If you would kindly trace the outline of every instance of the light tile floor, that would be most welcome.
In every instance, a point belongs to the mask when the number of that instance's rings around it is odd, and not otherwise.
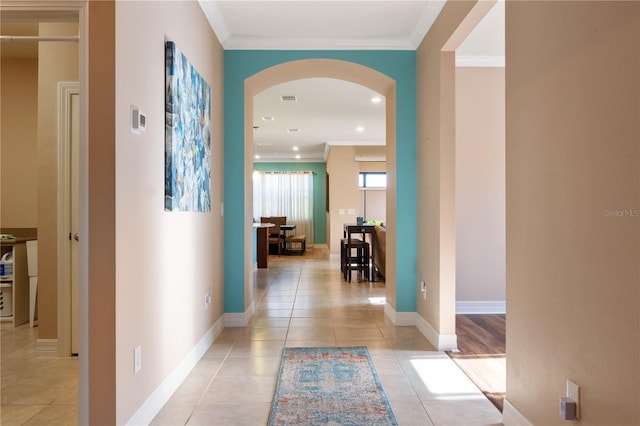
[[[415,327],[396,327],[385,318],[380,298],[384,296],[384,283],[354,282],[348,284],[342,281],[338,261],[283,256],[279,258],[271,256],[269,269],[255,272],[256,313],[248,327],[226,328],[153,421],[153,425],[235,425],[250,426],[266,424],[274,391],[282,348],[298,346],[367,346],[399,424],[412,426],[435,425],[499,425],[502,416],[444,353],[436,351]],[[77,425],[77,358],[38,358],[34,355],[37,330],[25,326],[13,327],[3,322],[1,329],[1,425]]]
[[[342,280],[337,259],[327,260],[271,256],[268,269],[255,272],[256,313],[247,327],[225,329],[186,380],[154,419],[152,425],[266,425],[275,387],[283,347],[318,346],[367,346],[392,407],[400,425],[416,426],[437,425],[501,425],[501,415],[459,368],[444,353],[436,351],[416,327],[396,327],[384,317],[384,305],[379,302],[385,294],[384,283],[354,282],[347,284]]]
[[[36,356],[35,346],[38,328],[30,328],[28,324],[15,327],[4,321],[0,329],[0,397],[1,401],[0,414],[0,426],[25,425],[77,425],[77,398],[78,394],[77,379],[77,357],[63,358],[40,358]]]

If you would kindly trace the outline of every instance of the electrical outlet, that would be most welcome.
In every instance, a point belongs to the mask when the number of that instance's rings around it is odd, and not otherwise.
[[[212,300],[211,293],[211,288],[209,288],[205,294],[204,297],[205,310],[207,309]]]
[[[579,419],[580,417],[580,404],[579,385],[575,383],[570,380],[566,380],[566,396],[572,399],[576,402],[576,418]]]
[[[134,374],[138,373],[140,371],[141,367],[141,347],[139,344],[134,350]]]

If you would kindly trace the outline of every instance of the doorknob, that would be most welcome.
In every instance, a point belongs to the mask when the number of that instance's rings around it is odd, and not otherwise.
[[[79,241],[79,233],[75,233],[73,236],[73,237],[75,241]]]

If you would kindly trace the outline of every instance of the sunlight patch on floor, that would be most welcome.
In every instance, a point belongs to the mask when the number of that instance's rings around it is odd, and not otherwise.
[[[470,379],[445,355],[442,357],[423,357],[412,359],[410,363],[433,398],[439,400],[459,400],[484,399],[485,397]]]

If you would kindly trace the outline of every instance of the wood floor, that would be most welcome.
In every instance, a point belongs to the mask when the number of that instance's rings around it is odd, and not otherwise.
[[[480,315],[456,315],[456,331],[458,339],[458,346],[459,352],[446,352],[471,379],[497,408],[502,411],[506,387],[506,365],[505,342],[505,331],[506,319],[505,315],[484,314]]]

